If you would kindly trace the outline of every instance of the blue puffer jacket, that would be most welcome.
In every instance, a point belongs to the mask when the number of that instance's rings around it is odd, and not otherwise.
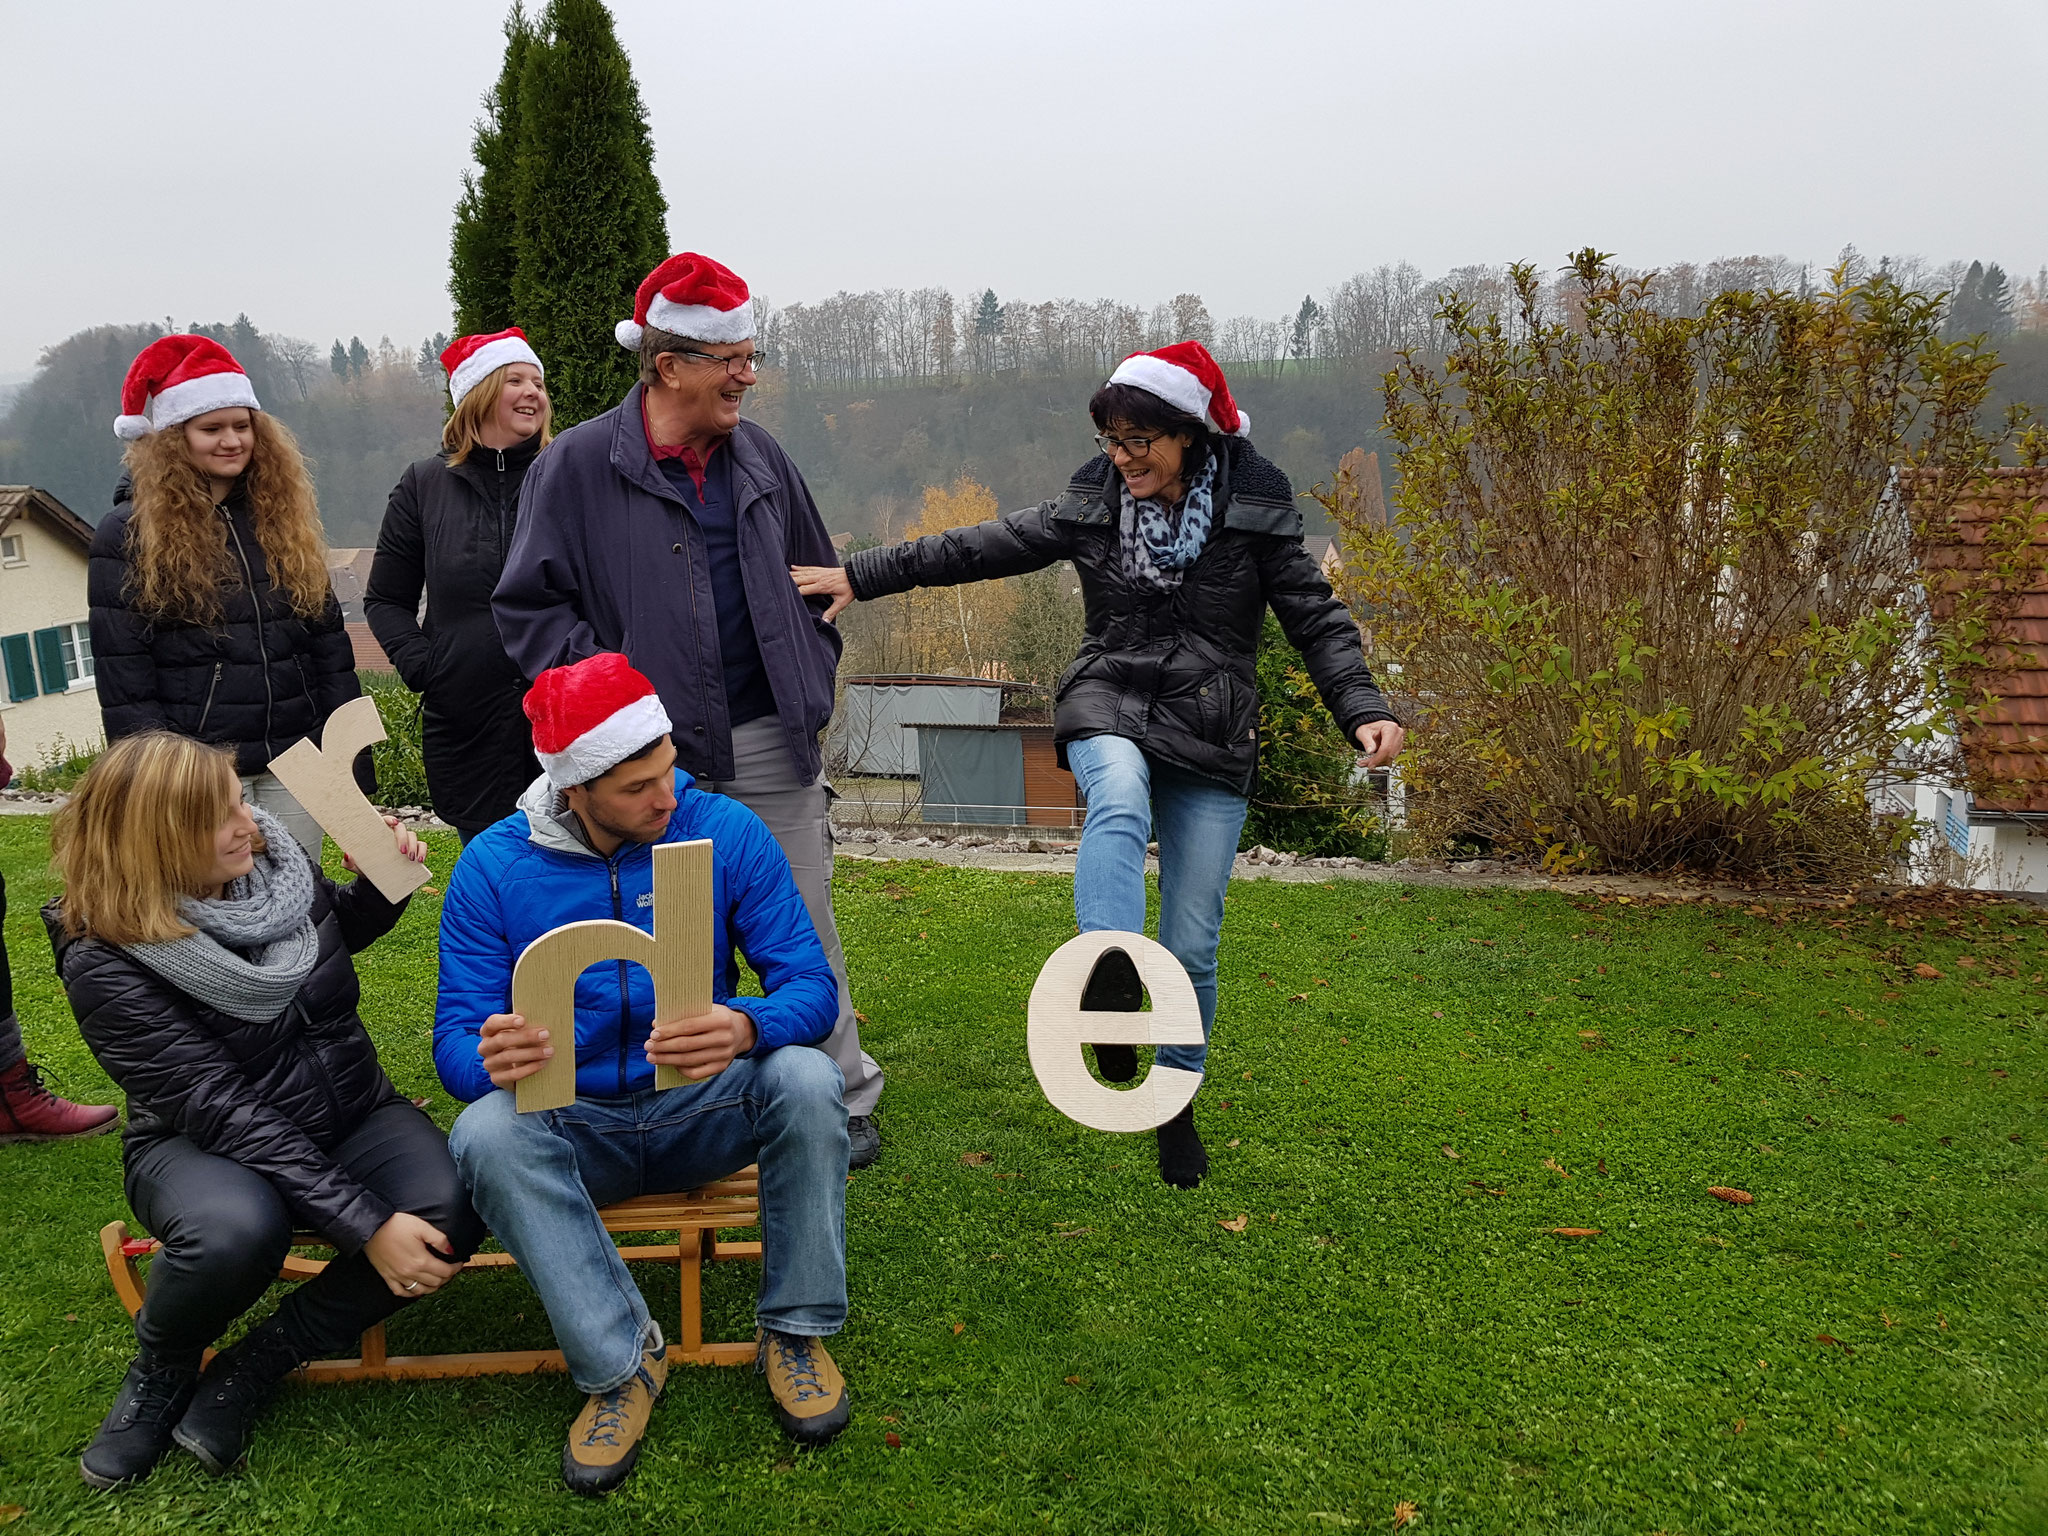
[[[653,931],[652,845],[628,843],[608,860],[584,843],[578,825],[543,778],[527,791],[514,814],[488,828],[466,846],[447,888],[440,929],[440,975],[434,1034],[435,1061],[442,1083],[455,1098],[470,1102],[494,1090],[477,1050],[486,1017],[510,1011],[513,968],[528,943],[555,927],[576,920],[613,918]],[[727,958],[714,982],[714,999],[750,1015],[758,1038],[751,1054],[823,1040],[835,1023],[838,1004],[835,980],[785,857],[764,823],[738,801],[697,790],[689,773],[676,772],[677,807],[662,842],[709,838],[714,842],[713,954]],[[623,961],[586,970],[576,987],[577,1092],[582,1097],[608,1097],[651,1088],[655,1070],[644,1053],[654,1014],[653,982],[644,968]],[[743,955],[764,986],[766,997],[736,997],[737,955]]]

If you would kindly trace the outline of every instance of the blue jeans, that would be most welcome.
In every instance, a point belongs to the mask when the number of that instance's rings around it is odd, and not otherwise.
[[[1066,744],[1067,759],[1089,804],[1076,866],[1075,903],[1079,929],[1143,933],[1146,919],[1145,859],[1148,841],[1159,842],[1160,917],[1158,939],[1189,972],[1200,1006],[1205,1045],[1158,1047],[1155,1064],[1202,1072],[1216,1010],[1217,957],[1227,886],[1248,808],[1246,798],[1186,770],[1148,758],[1131,739],[1102,734]]]
[[[576,1386],[588,1393],[606,1392],[629,1378],[658,1334],[644,1299],[596,1214],[599,1207],[638,1195],[684,1191],[759,1162],[764,1264],[756,1318],[766,1327],[813,1337],[837,1333],[846,1316],[844,1199],[849,1148],[840,1071],[830,1058],[810,1046],[789,1046],[741,1060],[702,1082],[614,1097],[580,1097],[571,1107],[520,1115],[510,1090],[496,1090],[462,1111],[448,1142],[477,1212],[514,1257],[540,1296]]]

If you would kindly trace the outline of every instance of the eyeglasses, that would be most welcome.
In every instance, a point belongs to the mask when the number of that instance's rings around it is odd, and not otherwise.
[[[736,379],[762,364],[763,360],[758,350],[735,357],[726,357],[688,349],[678,349],[674,355],[722,364],[729,378]]]
[[[1120,450],[1135,460],[1148,456],[1154,444],[1161,439],[1159,435],[1145,436],[1135,436],[1120,438],[1111,434],[1096,434],[1093,439],[1104,454],[1113,455]]]

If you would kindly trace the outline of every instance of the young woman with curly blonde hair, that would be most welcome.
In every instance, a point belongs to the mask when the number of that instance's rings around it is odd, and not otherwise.
[[[276,816],[316,856],[321,830],[267,770],[272,759],[301,738],[319,733],[335,708],[360,694],[352,647],[327,577],[325,545],[310,474],[290,432],[261,409],[247,376],[226,349],[206,337],[173,334],[146,347],[130,367],[115,432],[130,443],[113,511],[97,526],[87,585],[97,685],[108,742],[149,729],[168,730],[232,749],[248,799]]]

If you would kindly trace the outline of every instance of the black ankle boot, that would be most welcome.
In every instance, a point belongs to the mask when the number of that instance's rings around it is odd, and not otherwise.
[[[197,1392],[172,1434],[178,1444],[190,1451],[213,1475],[227,1475],[238,1467],[246,1452],[250,1433],[282,1378],[303,1363],[305,1356],[281,1324],[272,1318],[213,1359],[200,1378]]]
[[[111,1489],[146,1476],[172,1446],[174,1429],[192,1399],[199,1374],[195,1367],[165,1365],[143,1350],[132,1364],[109,1412],[80,1461],[81,1480],[95,1489]]]
[[[1140,1011],[1143,1000],[1143,986],[1134,963],[1122,950],[1108,950],[1100,957],[1083,991],[1078,1007],[1085,1011],[1126,1012]],[[1127,1082],[1136,1078],[1138,1066],[1135,1047],[1128,1044],[1095,1044],[1093,1048],[1099,1074],[1107,1082]]]
[[[1205,1148],[1194,1123],[1192,1101],[1170,1120],[1159,1126],[1157,1134],[1160,1171],[1163,1181],[1176,1188],[1193,1188],[1198,1186],[1207,1172],[1208,1160]]]

